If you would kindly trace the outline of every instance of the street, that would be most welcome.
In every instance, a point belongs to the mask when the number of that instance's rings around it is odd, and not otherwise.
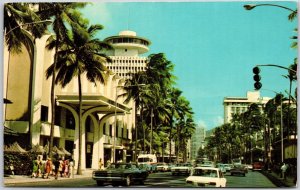
[[[246,177],[240,176],[230,176],[229,172],[225,176],[227,180],[227,187],[236,188],[265,188],[276,187],[272,182],[267,179],[264,175],[259,172],[255,172],[249,171],[246,175]],[[172,176],[170,172],[160,173],[156,173],[150,174],[144,185],[137,184],[133,184],[130,186],[131,188],[138,187],[143,187],[147,188],[154,187],[172,187],[174,188],[191,187],[190,185],[185,183],[186,176]],[[77,179],[57,180],[41,181],[26,183],[8,184],[4,186],[11,187],[97,187],[96,183],[93,179],[89,178],[79,178]],[[105,188],[111,188],[111,185],[106,185]]]

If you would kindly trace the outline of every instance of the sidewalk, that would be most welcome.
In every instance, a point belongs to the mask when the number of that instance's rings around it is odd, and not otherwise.
[[[263,174],[270,180],[278,187],[297,187],[297,184],[294,183],[294,179],[293,178],[289,176],[285,179],[281,178],[276,173],[272,171],[270,172],[262,170],[261,173]]]
[[[6,184],[23,183],[33,182],[48,181],[54,180],[56,179],[52,176],[49,177],[49,179],[37,178],[31,178],[30,176],[18,175],[13,175],[15,176],[10,175],[9,177],[3,177],[3,185],[5,186]],[[58,180],[67,180],[79,178],[91,178],[92,176],[93,169],[87,169],[82,171],[82,175],[76,175],[76,173],[75,171],[74,178],[70,177],[71,178],[62,177],[58,177],[57,181]]]

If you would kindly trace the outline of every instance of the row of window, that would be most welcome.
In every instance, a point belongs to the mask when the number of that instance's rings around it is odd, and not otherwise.
[[[116,71],[121,70],[126,70],[124,71],[131,70],[135,70],[135,71],[144,69],[144,67],[134,67],[122,66],[124,67],[120,66],[108,66],[107,68],[114,71],[114,70],[118,70]]]
[[[119,60],[112,60],[112,62],[109,62],[106,64],[110,65],[108,64],[121,63],[147,63],[147,60],[127,60],[121,59]]]
[[[124,37],[120,37],[112,39],[111,39],[106,42],[114,44],[117,43],[132,43],[139,44],[147,46],[149,45],[149,42],[145,40],[141,39],[132,38]]]
[[[121,137],[127,139],[129,139],[129,130],[121,127],[117,125],[116,128],[116,137]],[[108,129],[106,126],[106,123],[104,123],[103,128],[103,134],[106,135],[113,137],[111,136],[113,136],[112,133],[113,125],[110,124]],[[121,130],[121,134],[120,132]]]

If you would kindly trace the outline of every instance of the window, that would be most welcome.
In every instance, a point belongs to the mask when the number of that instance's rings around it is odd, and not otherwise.
[[[104,123],[103,126],[103,134],[106,135],[107,135],[106,127],[106,123]]]
[[[112,136],[112,125],[110,123],[109,128],[109,136]]]
[[[75,129],[75,120],[71,112],[67,110],[66,111],[66,128],[71,129]],[[56,113],[58,113],[57,111]]]
[[[47,106],[43,106],[42,104],[41,109],[41,121],[48,121],[48,107]]]

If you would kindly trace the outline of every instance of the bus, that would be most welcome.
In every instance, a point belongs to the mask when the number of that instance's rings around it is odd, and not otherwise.
[[[157,162],[157,158],[155,154],[140,154],[138,157],[137,161],[139,166],[140,166],[145,169],[149,172],[155,172],[156,170]]]

